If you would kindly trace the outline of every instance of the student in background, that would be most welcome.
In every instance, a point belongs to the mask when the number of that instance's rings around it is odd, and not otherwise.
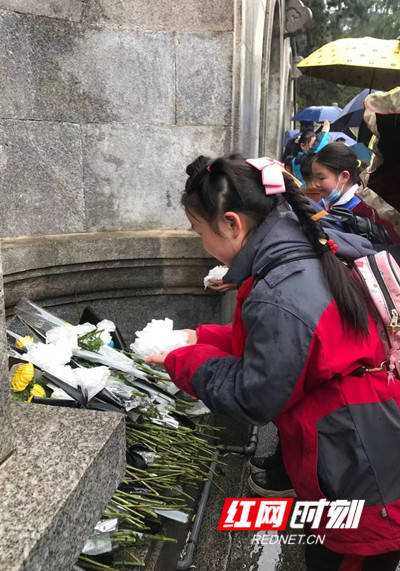
[[[333,208],[340,207],[351,211],[355,214],[369,218],[384,228],[395,245],[400,242],[400,238],[394,230],[390,223],[380,218],[377,212],[362,201],[356,194],[360,184],[359,175],[361,164],[354,152],[347,146],[341,143],[333,142],[322,148],[314,157],[312,162],[313,184],[316,189],[321,195],[320,205],[329,212]]]
[[[330,125],[329,121],[324,121],[322,129],[317,135],[314,131],[304,131],[299,140],[298,151],[292,162],[292,174],[302,183],[302,187],[305,188],[306,184],[301,175],[301,160],[304,155],[316,153],[329,143],[329,134]]]

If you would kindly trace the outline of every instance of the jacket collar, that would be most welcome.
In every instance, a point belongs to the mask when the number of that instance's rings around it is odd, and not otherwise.
[[[313,252],[313,248],[302,231],[294,214],[283,199],[279,197],[277,205],[250,237],[245,245],[232,262],[231,266],[224,278],[224,283],[234,282],[239,286],[249,277],[255,274],[268,264],[277,260],[283,255],[296,252],[300,250]]]

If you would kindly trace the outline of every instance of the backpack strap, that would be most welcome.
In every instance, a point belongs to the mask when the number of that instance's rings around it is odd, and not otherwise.
[[[340,222],[345,231],[352,233],[357,234],[366,238],[371,242],[376,249],[385,249],[394,243],[383,225],[375,222],[368,217],[354,213],[354,211],[348,208],[333,206],[329,213],[324,219],[331,221],[330,216],[336,217]]]
[[[271,262],[265,266],[255,274],[255,281],[257,282],[265,277],[269,272],[278,267],[285,264],[305,259],[316,258],[321,258],[317,253],[306,252],[302,252],[304,253],[288,254],[283,256],[277,260]]]

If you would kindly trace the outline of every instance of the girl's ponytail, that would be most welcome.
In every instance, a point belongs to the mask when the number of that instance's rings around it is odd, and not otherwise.
[[[290,176],[284,175],[286,191],[284,196],[293,209],[305,234],[320,257],[324,275],[335,300],[344,326],[349,325],[359,333],[368,334],[368,314],[367,303],[360,283],[351,273],[347,267],[333,254],[326,242],[329,238],[319,221],[313,220],[314,210],[303,191],[298,188]]]
[[[181,201],[186,210],[196,216],[204,218],[217,234],[219,221],[226,211],[241,212],[247,216],[251,226],[250,233],[261,224],[274,208],[277,200],[274,194],[266,195],[260,171],[247,163],[241,155],[234,154],[228,157],[221,157],[214,160],[201,155],[186,168],[188,176]],[[326,243],[328,238],[320,222],[311,219],[315,212],[304,193],[300,190],[289,175],[284,174],[286,192],[282,195],[292,207],[306,236],[321,259],[324,276],[336,302],[343,323],[352,327],[358,332],[368,333],[368,315],[366,301],[359,282],[351,275],[347,267],[334,256]],[[336,143],[342,147],[342,143]]]

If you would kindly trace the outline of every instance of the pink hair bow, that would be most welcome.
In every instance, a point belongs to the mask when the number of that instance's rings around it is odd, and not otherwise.
[[[266,195],[282,193],[286,190],[282,171],[283,165],[279,162],[268,157],[259,157],[261,158],[247,159],[246,162],[263,173],[262,174],[262,182],[265,188]]]

